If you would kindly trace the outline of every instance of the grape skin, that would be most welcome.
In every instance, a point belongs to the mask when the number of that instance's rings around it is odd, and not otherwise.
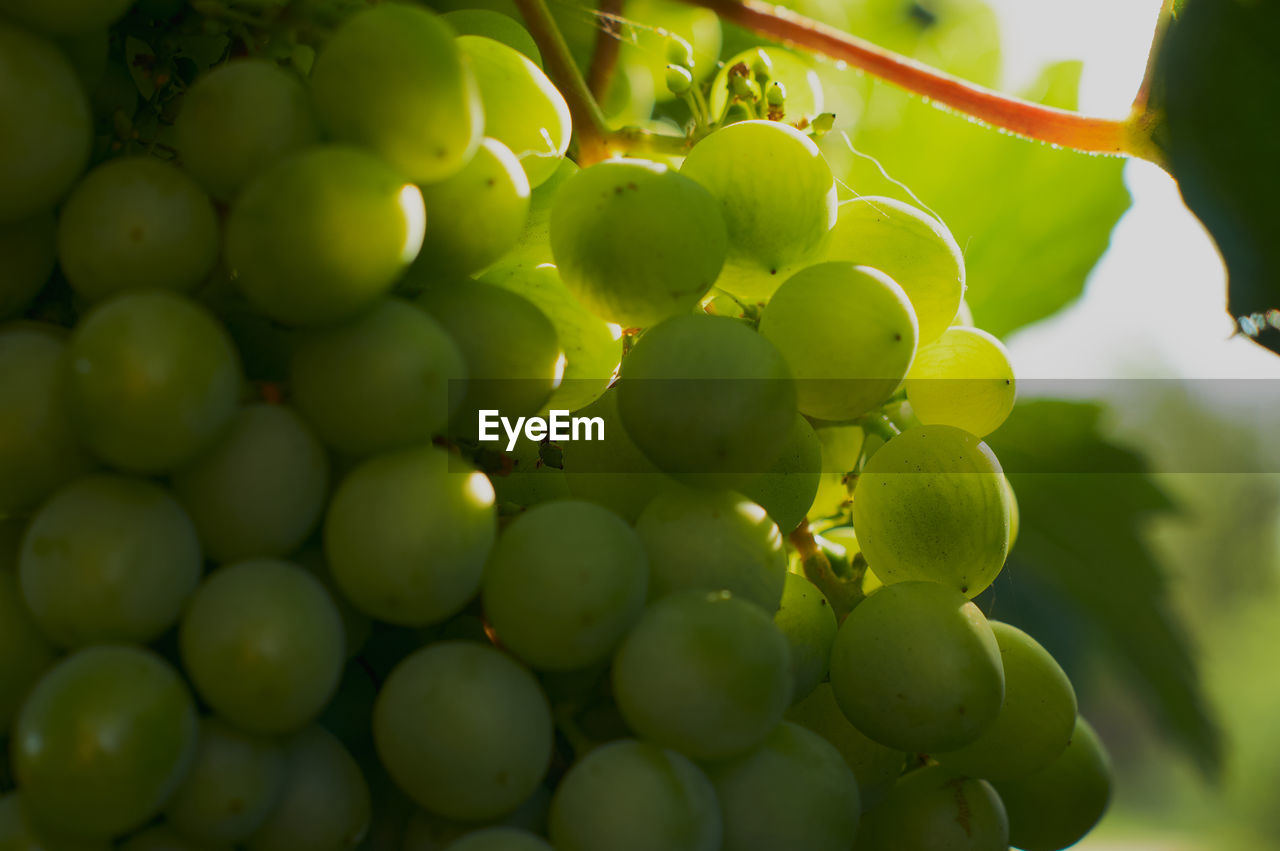
[[[12,223],[50,209],[62,198],[88,163],[93,135],[89,102],[72,67],[61,51],[50,42],[0,20],[0,115],[7,116],[0,139],[0,223]],[[30,0],[33,7],[44,6],[42,0]]]
[[[27,814],[35,821],[56,826],[57,831],[88,839],[109,838],[142,825],[159,811],[185,775],[195,754],[197,727],[194,703],[179,674],[151,651],[121,645],[85,648],[63,659],[41,679],[25,701],[13,729],[13,764]]]
[[[853,725],[870,738],[893,749],[910,752],[951,751],[976,740],[995,719],[1004,700],[1005,685],[998,644],[983,614],[959,592],[932,582],[905,582],[886,586],[859,604],[841,625],[831,653],[831,683],[840,706]]]
[[[503,645],[536,669],[571,670],[586,667],[606,658],[639,616],[644,606],[649,569],[640,537],[625,522],[607,510],[585,502],[561,500],[535,508],[518,517],[505,530],[487,561],[482,596],[485,613]]]
[[[793,674],[793,702],[799,703],[827,678],[831,649],[837,633],[837,618],[822,591],[802,575],[788,572],[781,601],[773,620],[788,640]]]
[[[704,773],[692,762],[680,754],[649,743],[633,740],[621,740],[599,747],[577,762],[560,784],[553,799],[549,821],[549,833],[557,851],[648,851],[657,847],[669,851],[716,851],[721,848],[722,826],[714,789]]]
[[[997,429],[1013,410],[1016,388],[1007,350],[1000,341],[988,333],[977,328],[951,327],[934,342],[920,349],[905,382],[905,390],[915,416],[924,424],[942,423],[963,429],[978,437],[983,437]]]
[[[759,744],[780,720],[791,698],[790,652],[784,636],[760,607],[722,592],[686,590],[653,602],[615,654],[612,677],[615,700],[628,725],[643,737],[697,759],[717,759],[737,755]]]
[[[957,776],[941,766],[930,766],[905,775],[881,803],[864,815],[856,851],[1007,851],[1009,844],[1009,823],[1004,806],[995,790],[985,781]]]
[[[513,809],[533,792],[547,770],[552,750],[552,720],[545,694],[529,672],[496,649],[471,642],[438,642],[407,657],[390,675],[380,691],[374,709],[373,728],[379,756],[395,783],[418,804],[447,817],[470,820],[491,818]]]

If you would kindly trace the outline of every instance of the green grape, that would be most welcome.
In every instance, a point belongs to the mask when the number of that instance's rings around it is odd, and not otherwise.
[[[725,225],[712,194],[692,180],[662,164],[638,160],[610,160],[580,171],[566,182],[556,197],[550,220],[551,247],[562,278],[577,298],[603,319],[630,327],[648,326],[674,315],[688,313],[711,288],[721,271],[728,245]]]
[[[495,827],[479,830],[468,834],[446,847],[445,851],[552,851],[552,847],[544,840],[531,833],[514,828]]]
[[[464,8],[445,12],[442,17],[458,35],[482,36],[502,43],[518,51],[534,62],[539,68],[543,67],[542,57],[535,41],[519,21],[509,15],[486,8]]]
[[[920,348],[906,380],[906,394],[914,413],[921,423],[931,424],[940,423],[961,428],[978,437],[983,437],[1000,427],[1013,408],[1016,394],[1014,375],[1007,350],[1000,341],[987,332],[975,328],[953,327],[948,329],[934,342]]]
[[[499,469],[490,473],[498,505],[509,504],[528,507],[555,500],[572,498],[562,469],[545,462],[542,457],[544,443],[521,437],[512,451],[503,451],[504,462]]]
[[[305,149],[282,159],[250,181],[233,204],[226,226],[226,260],[235,274],[237,285],[257,310],[280,322],[292,325],[319,325],[342,319],[367,307],[388,291],[421,248],[426,218],[420,190],[376,157],[354,147],[322,146]],[[379,9],[400,9],[409,7],[392,4]]]
[[[262,826],[280,798],[286,775],[284,749],[276,741],[238,730],[220,719],[208,717],[200,721],[199,742],[191,769],[163,810],[166,818],[180,834],[202,842],[232,843],[243,841]]]
[[[787,639],[789,645],[793,679],[792,700],[798,702],[807,696],[827,677],[831,649],[837,633],[837,622],[834,612],[822,591],[802,575],[788,572],[785,576],[786,583],[780,606],[774,616],[775,623]]]
[[[194,523],[207,556],[222,564],[254,556],[282,557],[296,550],[316,527],[328,493],[328,458],[316,437],[293,409],[282,405],[254,404],[241,408],[219,442],[211,450],[173,475],[173,489]]]
[[[785,716],[786,720],[803,726],[823,737],[837,749],[856,776],[863,807],[871,806],[880,800],[902,772],[906,756],[902,751],[891,749],[868,738],[851,724],[840,708],[831,684],[823,681],[808,696],[788,709]]]
[[[780,82],[786,88],[785,119],[792,124],[802,118],[811,120],[824,111],[823,88],[818,75],[812,64],[793,52],[777,47],[770,46],[766,48],[754,48],[743,51],[723,62],[712,84],[709,103],[712,116],[722,115],[730,99],[729,71],[741,63],[750,71],[764,56],[770,69],[769,80]]]
[[[449,26],[432,12],[405,4],[386,4],[354,14],[328,39],[318,57],[310,76],[311,89],[322,125],[334,139],[367,147],[412,181],[427,182],[443,180],[462,169],[479,146],[486,119],[475,77],[464,60]]]
[[[906,376],[916,352],[918,326],[911,305],[901,287],[877,270],[833,261],[809,267],[784,281],[763,311],[759,331],[781,351],[797,381],[799,411],[809,416],[827,420],[849,420],[868,412],[889,397]]]
[[[651,69],[633,61],[622,60],[617,65],[608,90],[600,105],[609,126],[616,128],[632,126],[645,126],[650,122],[656,102],[655,82]]]
[[[35,821],[56,826],[58,831],[85,838],[107,838],[141,826],[159,811],[188,771],[196,747],[197,723],[194,703],[179,674],[152,652],[133,647],[101,646],[77,651],[48,672],[30,693],[14,726],[12,760],[25,808]]]
[[[810,423],[802,416],[797,416],[794,427],[777,460],[768,470],[744,479],[738,486],[739,491],[765,508],[781,531],[789,532],[797,527],[806,515],[816,496],[821,478],[822,456],[822,445]]]
[[[536,669],[576,670],[606,659],[643,611],[648,580],[648,565],[641,540],[625,521],[600,506],[571,500],[545,504],[518,516],[503,532],[486,563],[482,598],[485,614],[504,647]]]
[[[787,125],[768,121],[737,122],[710,134],[692,148],[680,171],[704,186],[719,201],[729,236],[729,252],[718,285],[741,299],[764,300],[795,271],[813,261],[836,220],[836,190],[832,174],[815,144],[804,134]]]
[[[813,430],[821,447],[821,470],[817,492],[807,514],[812,519],[841,515],[847,516],[852,500],[852,482],[848,475],[855,470],[866,443],[866,435],[859,426],[845,425],[821,424]]]
[[[838,750],[818,735],[795,723],[781,722],[758,748],[744,755],[706,767],[720,805],[724,828],[723,851],[774,851],[781,848],[802,848],[806,851],[848,851],[856,835],[861,807],[857,780]]]
[[[451,847],[451,843],[478,831],[484,831],[487,837],[489,831],[514,830],[521,833],[545,834],[547,818],[552,792],[546,785],[540,785],[531,796],[516,808],[488,826],[480,826],[473,822],[448,819],[419,808],[415,808],[403,830],[403,842],[399,851],[440,851]],[[517,851],[524,851],[523,846],[517,846]]]
[[[777,610],[783,595],[786,572],[786,557],[782,535],[762,507],[732,491],[704,490],[675,486],[655,497],[636,520],[636,530],[648,556],[650,574],[649,595],[654,600],[682,590],[729,591],[737,598],[757,604],[770,616]]]
[[[456,38],[457,50],[469,61],[483,104],[485,134],[499,141],[514,153],[526,172],[530,187],[537,187],[551,177],[567,149],[571,133],[571,117],[564,98],[539,67],[515,48],[483,36],[464,35]]]
[[[1030,775],[994,784],[1008,812],[1010,845],[1023,851],[1058,851],[1073,845],[1087,834],[1106,812],[1111,798],[1111,765],[1105,749],[1093,729],[1083,717],[1076,719],[1069,745],[1049,765]]]
[[[318,725],[311,725],[285,742],[285,774],[281,796],[264,824],[243,844],[248,851],[331,851],[354,848],[360,845],[369,828],[372,808],[369,788],[360,767],[339,741],[330,733]]]
[[[18,571],[25,603],[44,633],[63,647],[118,642],[143,644],[155,639],[175,624],[199,581],[203,565],[196,530],[178,503],[164,490],[146,480],[114,475],[93,475],[75,480],[55,493],[32,519],[24,538]]]
[[[425,266],[434,275],[444,277],[465,275],[482,269],[502,256],[519,240],[528,216],[530,189],[524,170],[511,150],[495,139],[485,138],[472,158],[462,170],[441,181],[420,186],[426,210],[427,225],[421,251],[415,263]]]
[[[112,843],[107,840],[70,840],[56,834],[51,834],[46,826],[33,824],[25,812],[20,792],[0,795],[0,847],[8,851],[111,851]]]
[[[1009,509],[1001,466],[986,444],[964,431],[944,424],[914,427],[893,438],[871,457],[860,476],[852,512],[853,523],[868,563],[882,581],[925,580],[941,582],[972,598],[989,586],[1004,565],[1009,539]]]
[[[622,354],[622,329],[618,325],[606,323],[582,305],[564,283],[554,266],[543,265],[527,270],[522,269],[510,275],[482,276],[481,280],[520,295],[535,305],[553,323],[565,361],[563,378],[547,403],[547,408],[577,411],[596,401],[607,389],[619,365]]]
[[[0,420],[0,514],[32,508],[63,484],[91,468],[92,463],[77,442],[65,398],[61,391],[60,373],[66,347],[54,329],[34,325],[0,328],[0,409],[6,412]]]
[[[0,0],[0,12],[43,32],[59,35],[73,35],[108,26],[123,16],[132,4],[132,0]]]
[[[765,471],[777,460],[793,428],[796,414],[796,391],[784,358],[768,340],[738,321],[725,317],[692,314],[674,317],[649,330],[639,340],[622,364],[618,403],[619,414],[627,434],[658,467],[672,474],[719,474],[732,484],[748,475]]]
[[[6,116],[0,141],[0,224],[26,219],[53,207],[67,192],[88,163],[93,137],[92,120],[88,99],[70,62],[55,45],[0,19],[0,115]],[[17,11],[18,2],[34,11],[49,6],[42,0],[3,0],[0,13]]]
[[[456,641],[433,644],[409,656],[388,677],[374,707],[374,734],[379,756],[395,783],[419,805],[448,818],[475,820],[495,817],[515,808],[537,788],[549,766],[552,749],[553,725],[546,697],[531,673],[497,650],[477,643]]]
[[[234,417],[242,381],[237,354],[228,335],[208,311],[185,298],[161,291],[122,294],[96,307],[78,324],[67,346],[65,374],[71,414],[82,440],[97,456],[113,466],[133,472],[154,473],[175,470],[209,447]]]
[[[0,223],[0,320],[20,314],[40,292],[49,278],[56,263],[56,220],[51,212],[43,212],[19,221],[6,224]]]
[[[181,622],[179,638],[184,667],[201,698],[219,715],[249,732],[286,733],[302,728],[320,713],[336,691],[346,653],[341,616],[322,584],[308,572],[289,562],[254,558],[221,568],[205,580],[190,604]]]
[[[697,759],[718,759],[740,754],[758,745],[780,720],[791,698],[790,658],[786,638],[760,607],[724,592],[681,591],[652,603],[617,651],[612,671],[614,697],[626,722],[638,735]]]
[[[879,269],[899,284],[909,297],[919,322],[919,339],[921,344],[932,342],[944,332],[957,314],[965,288],[965,271],[963,254],[946,226],[921,210],[891,198],[865,196],[842,203],[825,251],[825,259],[855,263]]]
[[[655,466],[631,439],[623,427],[618,412],[618,392],[609,389],[595,402],[578,412],[579,416],[600,419],[604,425],[604,440],[579,442],[566,447],[564,474],[566,486],[575,498],[600,504],[630,522],[635,522],[644,509],[655,496],[673,486],[675,482]]]
[[[462,609],[479,591],[483,567],[497,533],[493,488],[485,475],[462,467],[445,452],[430,446],[377,455],[355,468],[339,486],[330,504],[324,528],[325,551],[336,583],[356,607],[377,619],[404,626],[423,626],[445,620]]]
[[[1000,797],[986,781],[958,776],[941,766],[931,766],[906,774],[879,804],[864,814],[856,851],[1008,851],[1009,823]]]
[[[652,88],[660,101],[675,97],[665,87],[665,71],[667,63],[666,42],[673,35],[681,38],[690,45],[694,64],[692,69],[695,80],[702,81],[714,73],[720,56],[723,34],[719,18],[712,10],[687,5],[669,0],[626,0],[623,8],[624,34],[630,23],[630,31],[621,43],[621,58],[643,66],[652,79]]]
[[[422,309],[398,298],[386,298],[345,324],[307,331],[296,340],[288,374],[298,409],[327,445],[346,454],[361,455],[423,443],[443,432],[468,375],[461,350],[441,325]]]
[[[550,217],[561,187],[581,169],[571,160],[566,158],[561,161],[554,174],[531,192],[529,211],[524,231],[513,247],[480,275],[482,280],[500,286],[506,277],[522,277],[541,265],[555,263],[550,243]]]
[[[683,755],[650,743],[626,739],[599,746],[573,765],[559,785],[552,800],[549,822],[550,839],[558,851],[720,851],[723,826],[714,791],[705,774]]]
[[[28,691],[56,659],[56,650],[41,632],[24,603],[15,571],[6,566],[0,566],[0,731],[8,731]],[[9,558],[8,552],[0,557]],[[7,550],[10,543],[4,542]]]
[[[216,845],[211,847],[207,844],[194,841],[181,834],[168,824],[160,823],[134,835],[118,845],[118,851],[222,851],[223,846]]]
[[[205,191],[174,165],[149,157],[128,157],[112,160],[94,169],[75,187],[62,209],[58,230],[58,251],[61,268],[75,291],[89,300],[99,300],[126,290],[161,289],[188,291],[204,280],[214,264],[218,250],[218,225],[214,209]]]
[[[833,646],[830,662],[831,683],[841,708],[856,728],[875,741],[898,750],[914,752],[953,750],[976,740],[998,715],[1004,698],[1005,684],[998,644],[982,612],[957,591],[931,582],[905,582],[885,587],[859,604],[842,623]]]
[[[1077,699],[1070,680],[1050,654],[1025,632],[1007,624],[994,621],[990,624],[1000,649],[1005,681],[1005,698],[999,714],[974,742],[957,750],[936,754],[939,762],[956,772],[993,781],[1014,780],[1044,769],[1060,755],[1070,741],[1077,714]]]
[[[454,383],[450,385],[450,406],[454,411],[451,427],[469,437],[478,435],[478,414],[484,410],[495,410],[510,418],[534,414],[546,404],[560,379],[564,365],[554,325],[531,301],[510,291],[477,282],[469,281],[425,293],[419,303],[434,317],[457,344],[465,362],[468,379],[465,389]]]
[[[264,58],[234,59],[199,78],[183,97],[181,109],[175,122],[176,142],[184,167],[212,196],[227,202],[252,178],[289,153],[316,143],[318,130],[306,88],[295,74]]]

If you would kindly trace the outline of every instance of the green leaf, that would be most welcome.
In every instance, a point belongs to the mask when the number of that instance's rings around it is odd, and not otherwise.
[[[858,150],[879,162],[856,158],[845,182],[858,194],[886,194],[916,204],[909,193],[880,175],[880,165],[894,180],[903,184],[949,226],[966,256],[968,289],[966,297],[980,326],[1000,336],[1056,312],[1080,296],[1087,276],[1109,244],[1111,231],[1131,201],[1122,179],[1123,161],[1077,154],[1001,134],[924,103],[883,83],[874,85],[867,111],[872,119],[861,125],[852,142]],[[1075,108],[1080,65],[1073,62],[1050,66],[1027,95],[1031,99],[1066,108]],[[896,123],[885,125],[886,99],[901,116]]]
[[[1158,50],[1151,90],[1151,110],[1163,120],[1154,130],[1156,141],[1164,148],[1186,203],[1208,228],[1227,264],[1229,277],[1228,311],[1245,333],[1280,354],[1280,205],[1280,114],[1275,106],[1280,102],[1280,3],[1249,0],[1185,0]]]
[[[1068,607],[1087,633],[1099,639],[1124,680],[1132,683],[1148,714],[1209,775],[1221,770],[1222,742],[1206,698],[1185,629],[1170,607],[1164,571],[1143,539],[1142,530],[1149,517],[1174,510],[1172,502],[1153,481],[1142,456],[1111,443],[1099,432],[1100,405],[1043,399],[1019,404],[1004,425],[987,440],[1003,464],[1017,496],[1021,519],[1018,541],[1005,571],[1010,586],[1030,580],[1047,588],[1055,605]]]

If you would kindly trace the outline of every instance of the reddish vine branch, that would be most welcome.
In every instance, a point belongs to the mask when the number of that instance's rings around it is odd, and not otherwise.
[[[1094,117],[1031,102],[982,87],[780,7],[755,0],[683,0],[716,12],[722,19],[777,40],[838,60],[990,125],[1000,128],[1016,135],[1083,152],[1116,155],[1127,154],[1152,159],[1156,156],[1134,122]]]

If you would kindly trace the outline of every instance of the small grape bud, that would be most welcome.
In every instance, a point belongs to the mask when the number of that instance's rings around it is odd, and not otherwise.
[[[785,87],[781,82],[775,81],[770,84],[766,93],[767,104],[771,107],[780,108],[785,105],[786,93]]]
[[[691,70],[695,64],[691,46],[687,41],[678,35],[672,34],[667,37],[666,48],[667,60],[669,64],[679,66]]]
[[[815,134],[822,135],[828,133],[833,129],[836,116],[834,113],[825,112],[818,115],[812,120],[811,125]]]
[[[771,78],[773,73],[773,67],[771,57],[762,49],[756,51],[756,57],[753,61],[751,68],[754,77],[758,80],[763,80]]]
[[[666,84],[669,91],[673,94],[679,96],[686,94],[692,88],[693,80],[691,72],[686,68],[671,63],[666,69]]]
[[[760,89],[757,83],[749,78],[735,75],[731,75],[729,79],[731,92],[733,96],[741,100],[753,102],[759,99],[760,95]]]

